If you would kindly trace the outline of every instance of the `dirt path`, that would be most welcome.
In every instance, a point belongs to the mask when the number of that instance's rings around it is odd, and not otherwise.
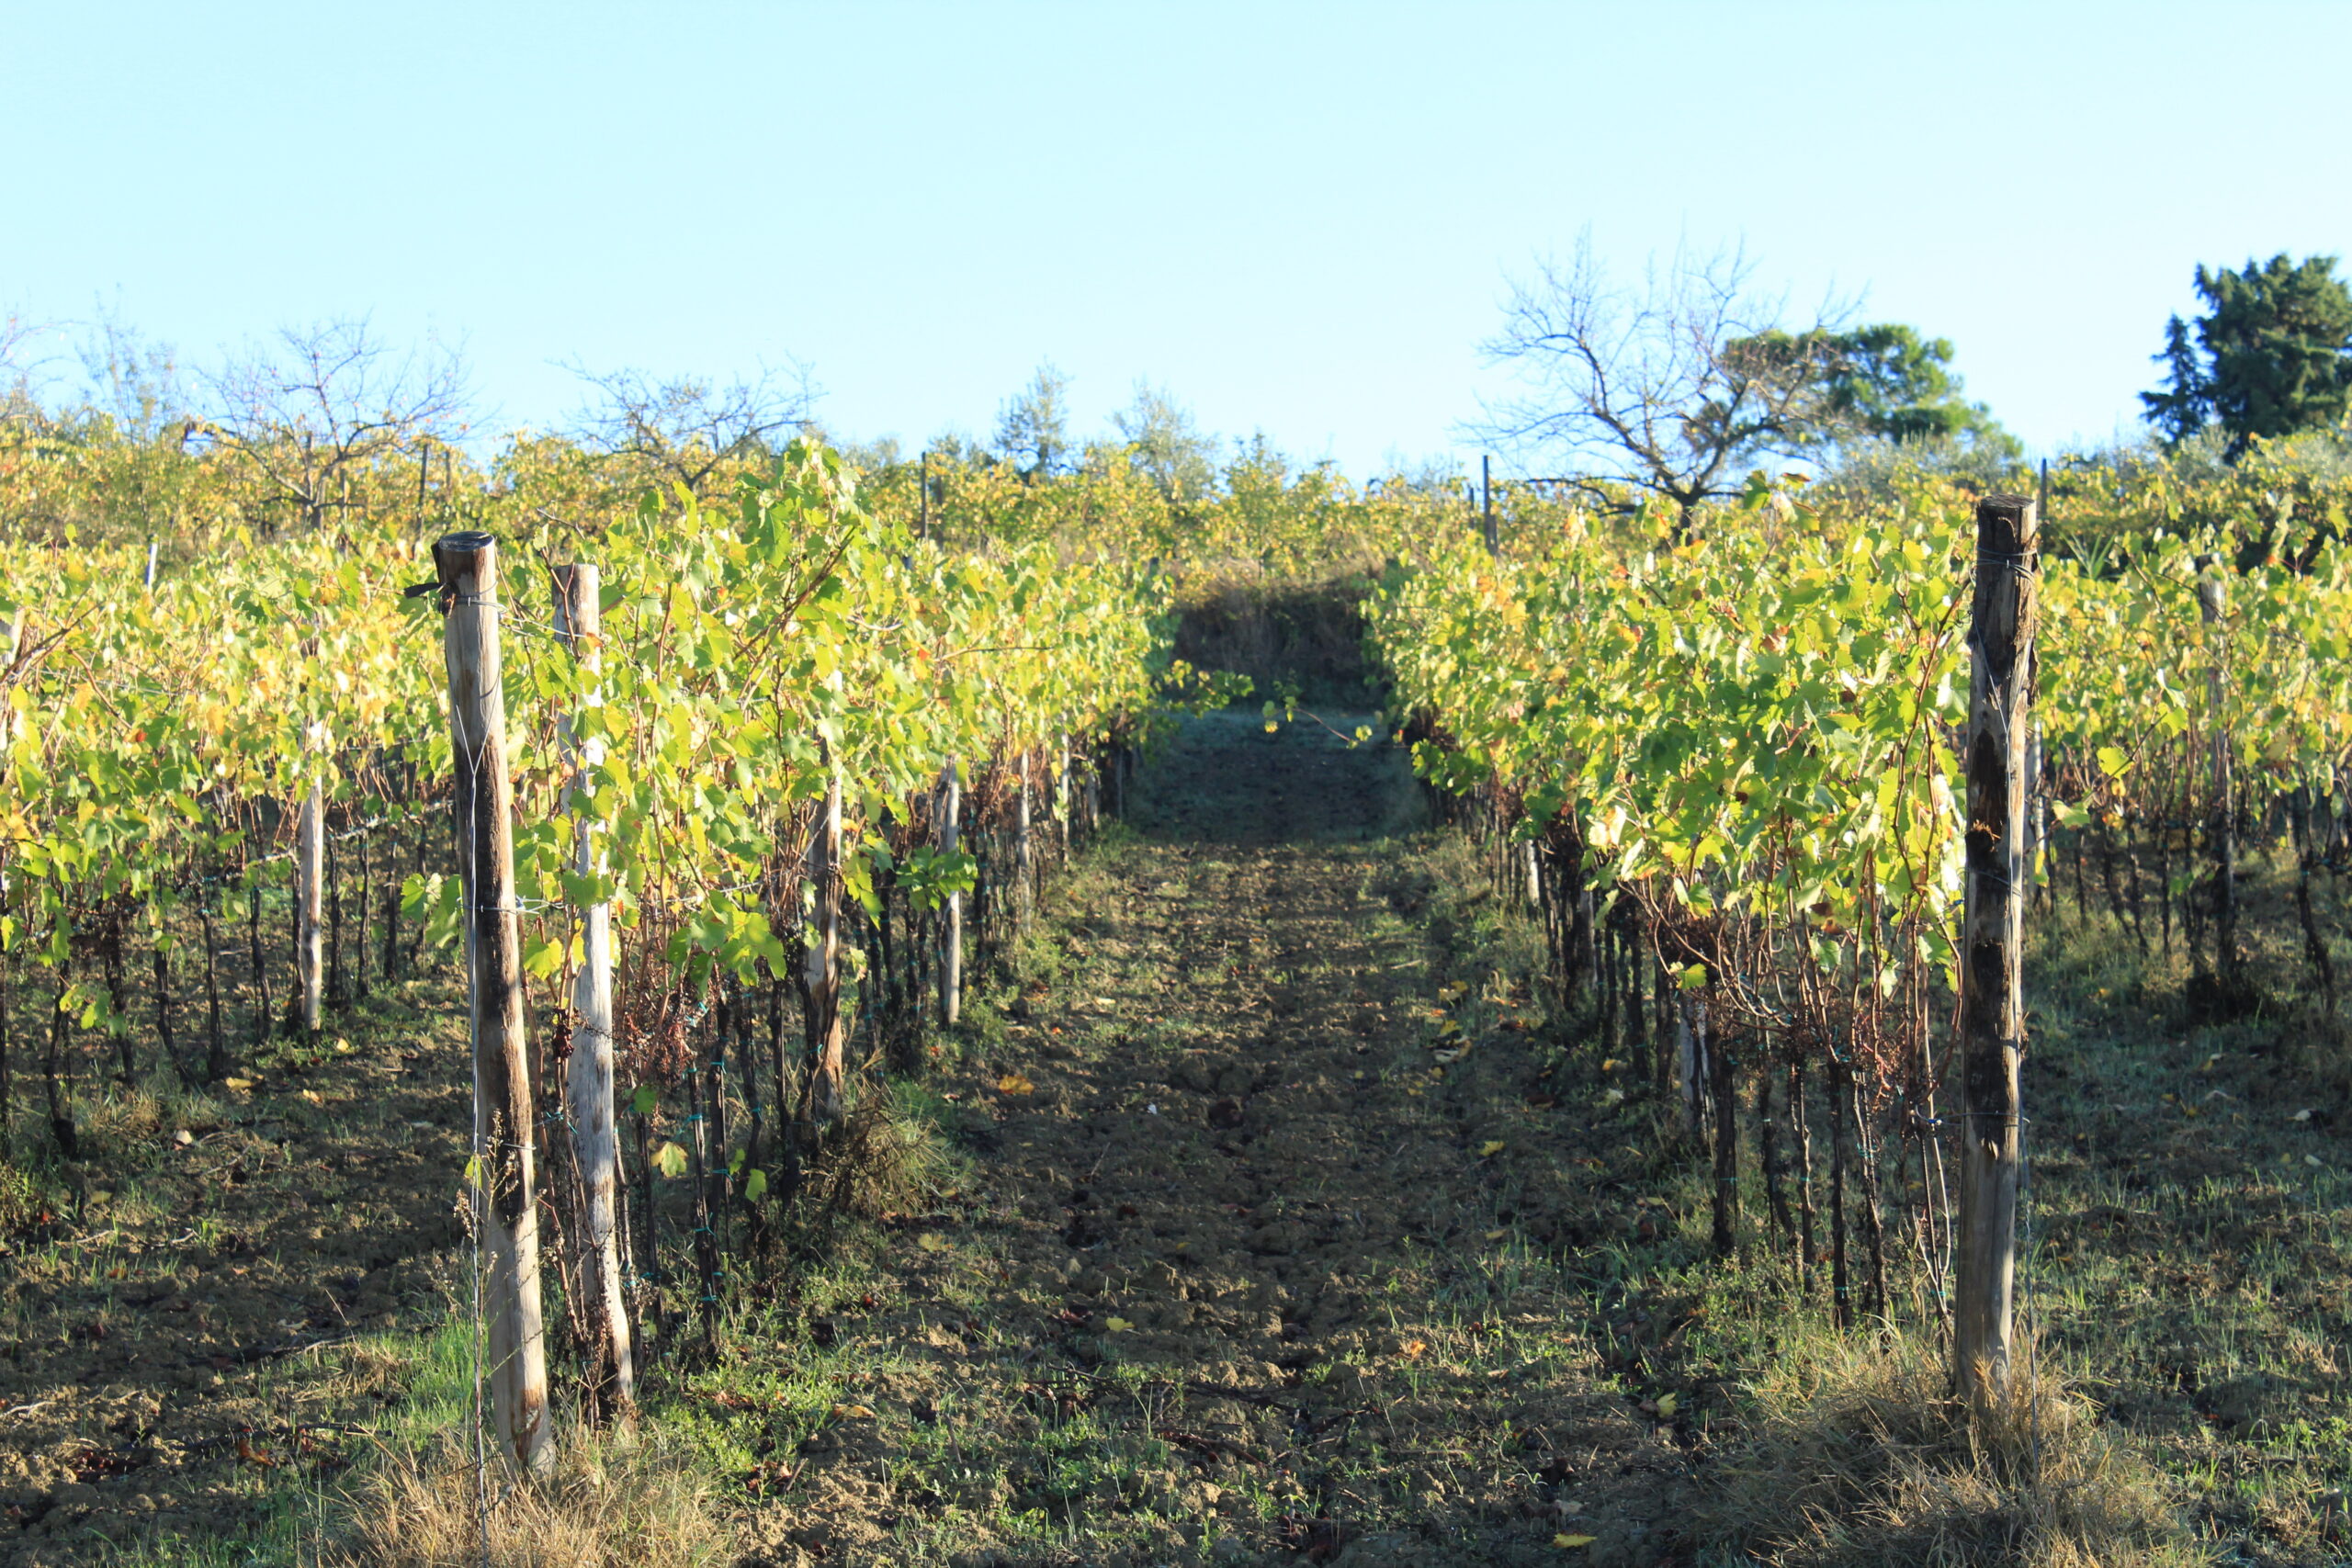
[[[1331,1562],[1348,1564],[1674,1561],[1683,1458],[1670,1428],[1597,1383],[1585,1283],[1550,1261],[1579,1241],[1597,1200],[1571,1179],[1588,1170],[1533,1085],[1534,1054],[1506,1031],[1440,1066],[1436,997],[1451,993],[1412,784],[1393,750],[1353,750],[1317,730],[1219,716],[1192,726],[1139,791],[1134,840],[1099,852],[1057,895],[1062,914],[1046,943],[1059,972],[978,1025],[991,1039],[951,1093],[975,1168],[966,1210],[879,1265],[907,1293],[860,1320],[858,1296],[837,1321],[813,1302],[838,1361],[866,1358],[865,1400],[809,1441],[789,1493],[803,1505],[754,1516],[771,1561],[1003,1562]]]
[[[1459,843],[1419,831],[1418,789],[1392,748],[1352,749],[1325,731],[1222,714],[1193,724],[1140,783],[1131,820],[1059,879],[1016,991],[981,987],[956,1052],[928,1084],[898,1091],[954,1151],[931,1208],[840,1231],[813,1271],[749,1282],[721,1359],[697,1371],[663,1359],[650,1388],[655,1419],[708,1460],[743,1562],[754,1564],[1464,1563],[1678,1562],[1689,1425],[1644,1415],[1639,1352],[1606,1362],[1584,1334],[1606,1296],[1607,1241],[1641,1223],[1628,1190],[1602,1168],[1636,1168],[1584,1117],[1552,1105],[1543,1051],[1473,960],[1476,880],[1431,872]],[[347,1019],[350,1050],[273,1051],[217,1100],[127,1102],[91,1119],[82,1210],[0,1258],[0,1566],[61,1568],[157,1531],[241,1543],[204,1561],[282,1559],[287,1509],[319,1515],[354,1447],[315,1427],[447,1429],[463,1406],[454,1254],[467,1081],[445,972]]]

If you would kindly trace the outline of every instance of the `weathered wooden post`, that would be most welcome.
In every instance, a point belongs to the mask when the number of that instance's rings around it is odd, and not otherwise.
[[[1035,864],[1032,835],[1029,752],[1023,751],[1019,760],[1018,784],[1015,806],[1015,833],[1013,850],[1015,882],[1013,922],[1016,938],[1027,931],[1034,911],[1035,894]]]
[[[939,980],[939,1008],[943,1024],[954,1026],[959,1020],[962,958],[963,914],[961,894],[949,894],[942,911]],[[958,848],[961,791],[958,761],[950,757],[943,770],[938,794],[937,841],[940,852],[953,854]]]
[[[325,863],[323,786],[314,773],[298,809],[294,863],[300,1018],[305,1035],[315,1035],[321,1025],[324,984],[322,874]],[[313,724],[306,730],[304,750],[311,767],[322,767],[320,726]]]
[[[1499,557],[1498,525],[1494,504],[1491,472],[1491,455],[1482,455],[1481,472],[1481,492],[1482,524],[1484,541],[1490,557]]]
[[[2030,497],[1995,494],[1977,504],[1977,554],[1971,628],[1972,691],[1964,755],[1967,789],[1965,894],[1960,955],[1963,1097],[1959,1235],[1954,1303],[1954,1382],[1974,1413],[1990,1414],[2010,1391],[2017,1215],[2022,1149],[2019,1069],[2025,1042],[2021,971],[2027,835],[2027,763],[2038,596],[2038,508]]]
[[[806,1021],[809,1064],[807,1102],[809,1120],[820,1130],[839,1123],[844,1116],[844,1031],[840,1013],[840,867],[842,799],[840,777],[828,747],[824,754],[829,772],[827,794],[806,856],[807,875],[813,897],[811,921],[813,938],[807,946],[805,975],[808,997]]]
[[[457,856],[462,877],[475,1082],[472,1202],[482,1254],[482,1309],[487,1324],[495,1441],[507,1461],[527,1474],[545,1475],[553,1464],[540,1292],[534,1152],[535,1117],[526,1044],[518,910],[512,856],[512,784],[507,772],[494,541],[488,534],[468,531],[444,536],[433,548],[445,620],[445,650],[453,738],[453,807]]]
[[[633,1341],[619,1258],[617,1207],[620,1177],[615,1096],[615,1052],[610,906],[600,898],[575,909],[582,959],[573,984],[573,1021],[565,1086],[572,1147],[581,1190],[581,1214],[576,1235],[584,1318],[589,1326],[589,1382],[599,1413],[607,1419],[628,1412],[634,1398]],[[596,681],[601,666],[600,570],[595,565],[582,563],[553,568],[554,627],[571,652],[583,681],[576,700],[581,718],[565,717],[561,737],[570,770],[567,807],[572,818],[574,873],[584,884],[603,877],[607,865],[590,815],[591,772],[605,761],[605,741],[584,716],[603,705]]]

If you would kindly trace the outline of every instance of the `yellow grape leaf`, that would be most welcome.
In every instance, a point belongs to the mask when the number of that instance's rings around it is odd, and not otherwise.
[[[944,1252],[949,1249],[949,1244],[944,1237],[934,1232],[923,1232],[917,1236],[917,1245],[921,1249],[933,1252]]]
[[[1509,1233],[1507,1228],[1496,1228],[1485,1233],[1485,1239],[1488,1241],[1496,1241],[1505,1238]]]
[[[322,1094],[314,1089],[306,1089],[300,1091],[300,1098],[315,1105],[323,1107],[326,1102]]]
[[[1678,1405],[1678,1397],[1675,1393],[1669,1393],[1660,1396],[1657,1402],[1657,1414],[1662,1417],[1670,1417],[1674,1415]]]
[[[256,1081],[236,1077],[230,1077],[222,1079],[224,1086],[233,1090],[249,1091],[257,1087]]]
[[[1598,1537],[1588,1534],[1557,1533],[1554,1539],[1554,1546],[1563,1549],[1580,1549],[1593,1544]]]
[[[1025,1095],[1034,1091],[1035,1085],[1028,1077],[1017,1072],[1004,1075],[998,1079],[996,1086],[1000,1092],[1009,1095]]]
[[[1488,1141],[1481,1145],[1478,1151],[1480,1158],[1488,1158],[1501,1152],[1508,1145],[1505,1140],[1497,1139]]]
[[[831,1415],[838,1419],[875,1419],[875,1413],[870,1407],[857,1404],[836,1404],[831,1406]]]
[[[1459,999],[1467,993],[1468,986],[1464,982],[1455,981],[1443,984],[1438,989],[1437,995],[1441,1001],[1450,1003]]]
[[[1600,1065],[1600,1071],[1607,1073],[1620,1070],[1624,1065],[1621,1060],[1612,1056],[1605,1058]]]
[[[1400,1348],[1400,1354],[1408,1359],[1418,1359],[1428,1349],[1426,1341],[1417,1338],[1405,1342]]]
[[[1107,1331],[1114,1333],[1129,1331],[1133,1326],[1130,1321],[1114,1315],[1106,1318],[1105,1326]]]

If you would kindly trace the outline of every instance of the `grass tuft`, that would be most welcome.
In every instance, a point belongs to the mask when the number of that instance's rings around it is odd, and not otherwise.
[[[933,1098],[915,1084],[893,1082],[880,1094],[854,1107],[827,1139],[821,1157],[812,1172],[817,1183],[814,1209],[818,1214],[874,1221],[889,1213],[921,1210],[940,1191],[955,1185],[956,1161],[940,1136]]]
[[[1971,1421],[1963,1404],[1949,1395],[1943,1359],[1912,1338],[1886,1344],[1821,1335],[1750,1388],[1760,1408],[1746,1438],[1723,1462],[1712,1532],[1778,1568],[2154,1568],[2210,1561],[2182,1536],[2158,1473],[2054,1376],[2021,1377],[2008,1406],[1983,1421]]]
[[[493,1469],[487,1511],[483,1510],[470,1453],[451,1435],[422,1450],[390,1457],[361,1482],[351,1500],[350,1542],[338,1561],[345,1568],[533,1568],[559,1562],[568,1568],[697,1568],[732,1556],[732,1539],[714,1512],[707,1472],[656,1436],[616,1439],[567,1452],[555,1479],[544,1485],[503,1487]]]

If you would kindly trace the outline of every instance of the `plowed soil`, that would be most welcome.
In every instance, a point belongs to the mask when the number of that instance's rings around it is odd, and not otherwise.
[[[416,1000],[448,1001],[446,976],[401,987],[344,1019],[316,1051],[273,1047],[217,1095],[168,1101],[117,1096],[83,1119],[83,1160],[69,1168],[74,1196],[10,1243],[0,1270],[0,1564],[24,1568],[87,1561],[151,1532],[236,1533],[288,1462],[322,1479],[341,1466],[338,1435],[303,1427],[366,1424],[399,1395],[395,1361],[376,1341],[444,1318],[452,1309],[470,1083],[460,1026],[452,1009],[421,1010]]]
[[[1063,893],[1055,982],[1012,1000],[997,1045],[957,1085],[976,1173],[966,1208],[894,1261],[904,1298],[873,1317],[840,1320],[838,1349],[881,1365],[856,1410],[808,1445],[791,1491],[814,1506],[758,1510],[746,1522],[771,1562],[1510,1563],[1676,1562],[1688,1461],[1674,1428],[1604,1382],[1584,1327],[1590,1295],[1572,1259],[1601,1200],[1579,1184],[1599,1164],[1536,1082],[1536,1053],[1506,1028],[1487,1043],[1439,1034],[1449,956],[1433,916],[1414,785],[1393,750],[1223,715],[1194,724],[1138,791],[1136,838],[1101,852]]]

